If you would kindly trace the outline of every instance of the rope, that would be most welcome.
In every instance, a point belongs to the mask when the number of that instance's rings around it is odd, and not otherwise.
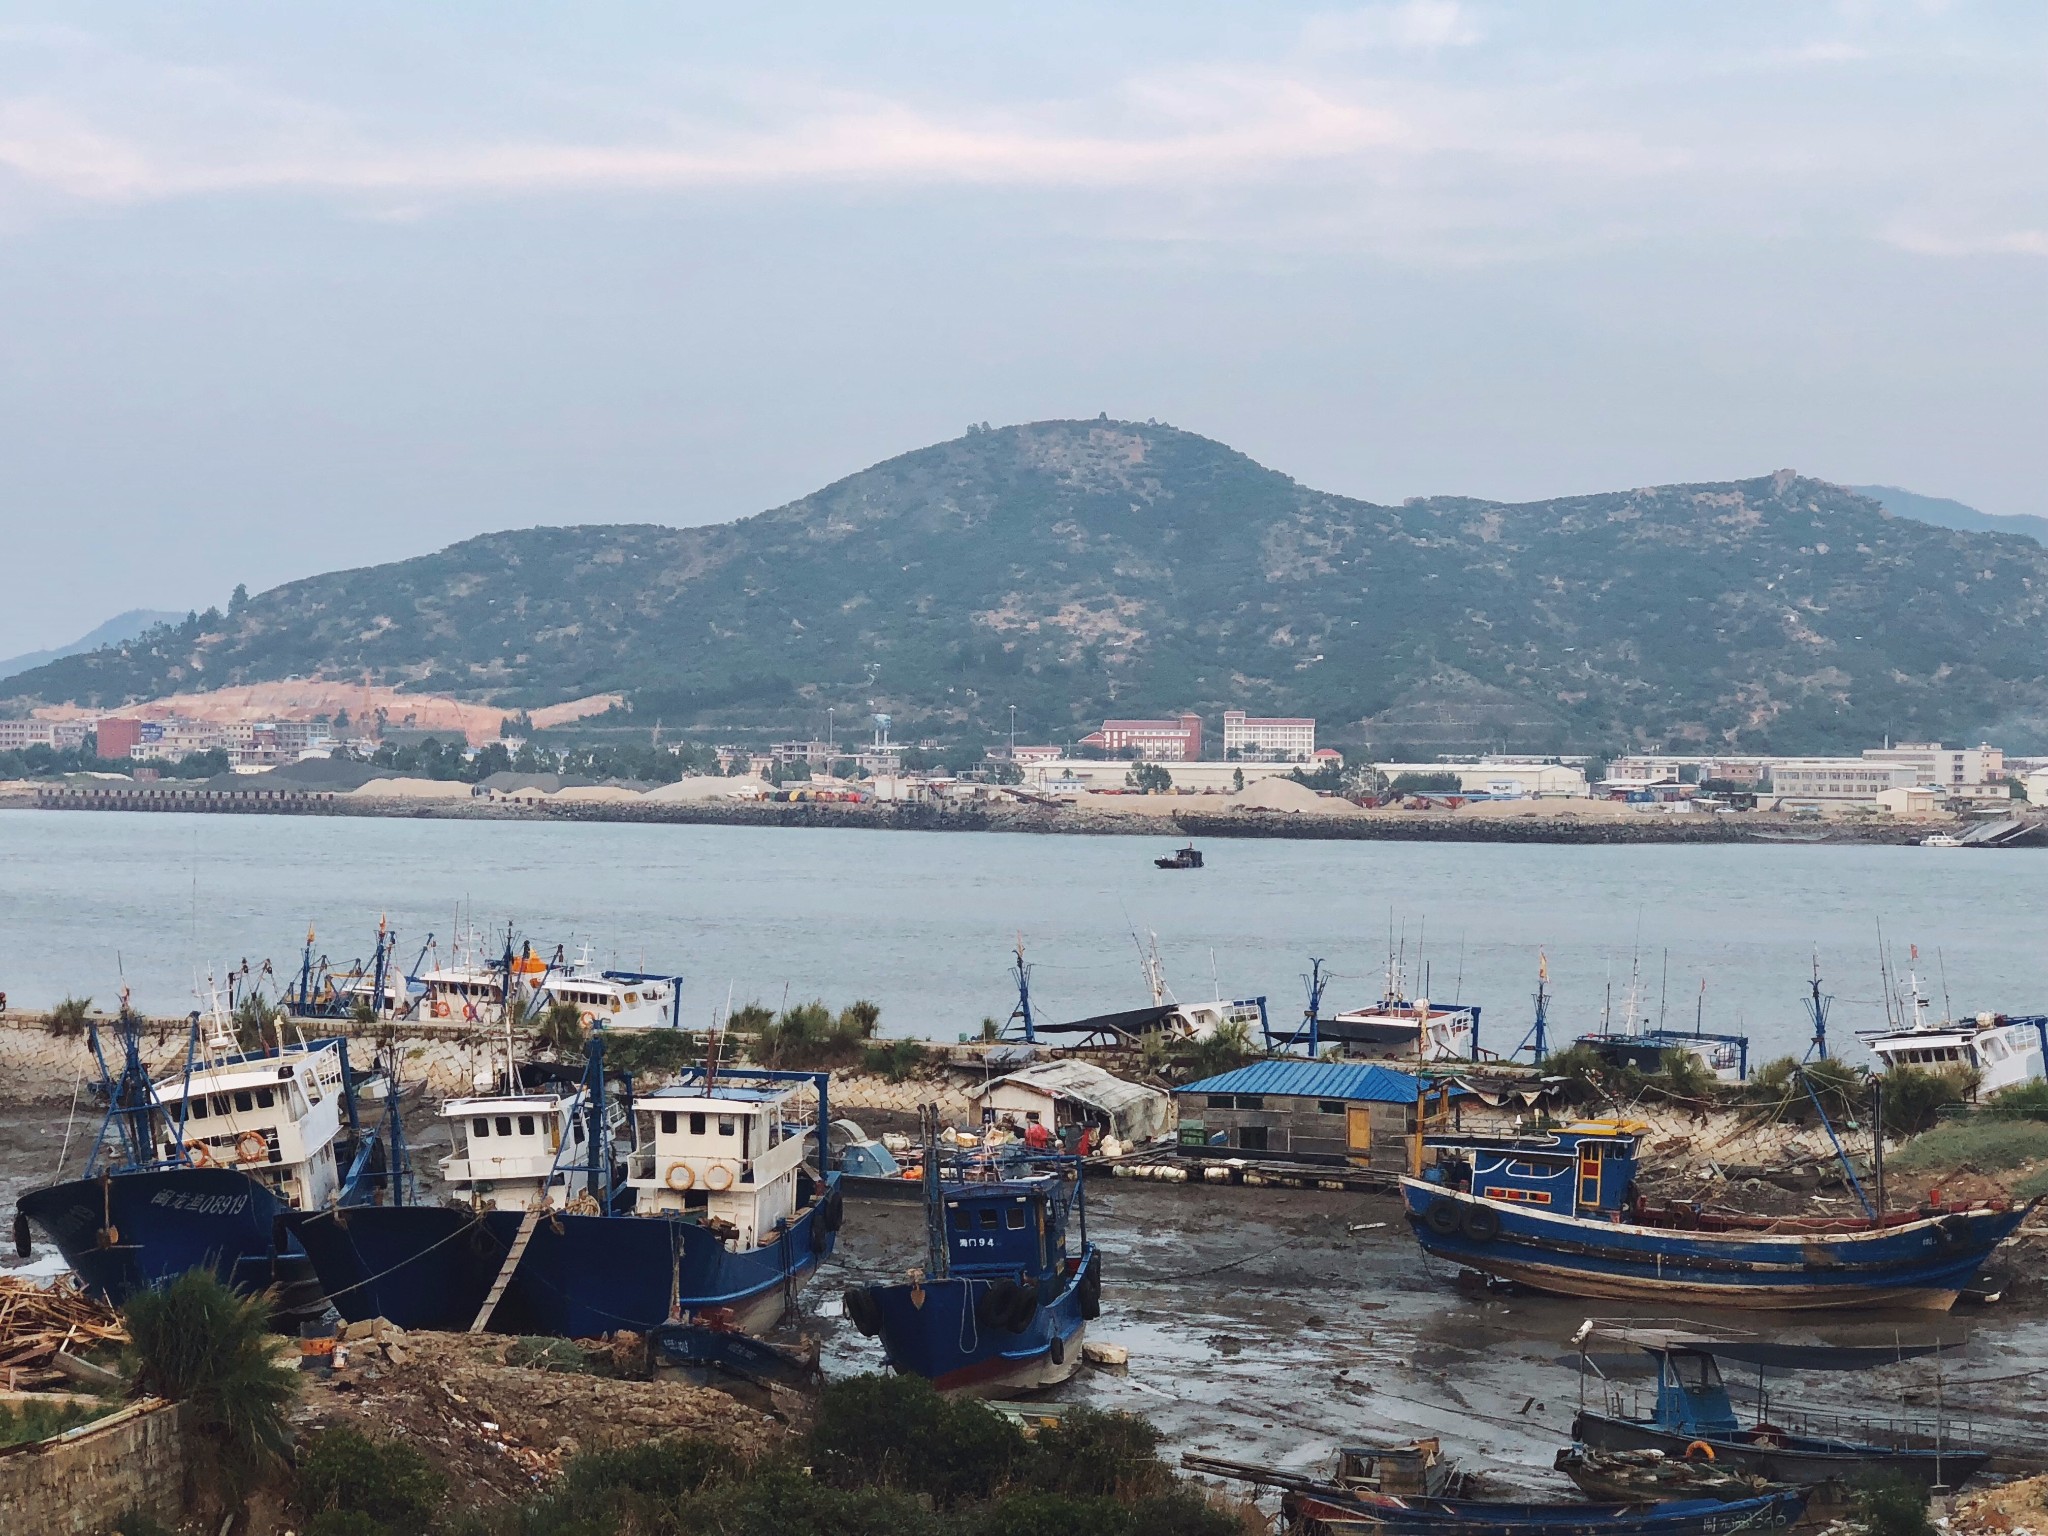
[[[392,1274],[481,1225],[484,1218],[479,1214],[468,1223],[427,1247],[407,1256],[389,1268],[345,1287],[327,1292],[329,1300],[344,1295],[374,1283]],[[333,1212],[320,1213],[332,1217]]]

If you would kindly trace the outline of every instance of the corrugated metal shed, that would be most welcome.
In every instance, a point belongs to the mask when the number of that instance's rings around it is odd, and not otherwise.
[[[1412,1104],[1418,1096],[1415,1076],[1372,1063],[1357,1063],[1268,1060],[1253,1063],[1221,1075],[1179,1087],[1180,1095],[1199,1093],[1289,1096]]]
[[[1066,1097],[1087,1105],[1109,1117],[1116,1134],[1126,1140],[1149,1140],[1172,1129],[1171,1100],[1167,1093],[1123,1080],[1092,1064],[1070,1059],[1060,1059],[1037,1064],[966,1090],[969,1099],[977,1099],[1001,1084],[1020,1083],[1051,1097]]]

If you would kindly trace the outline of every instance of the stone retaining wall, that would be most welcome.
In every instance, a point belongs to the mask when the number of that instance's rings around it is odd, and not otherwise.
[[[171,1403],[138,1404],[106,1421],[57,1438],[0,1451],[0,1525],[22,1536],[64,1536],[103,1531],[122,1514],[140,1511],[171,1527],[182,1518],[186,1454],[179,1407]]]

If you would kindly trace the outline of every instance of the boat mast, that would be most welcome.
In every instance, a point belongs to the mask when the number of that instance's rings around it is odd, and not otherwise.
[[[1829,1051],[1826,1028],[1828,1012],[1834,998],[1822,994],[1817,945],[1813,951],[1810,990],[1807,1008],[1813,1027],[1813,1035],[1809,1045],[1806,1059],[1829,1059]]]
[[[1312,957],[1311,964],[1312,968],[1308,983],[1308,996],[1307,1017],[1309,1056],[1312,1061],[1319,1058],[1319,1027],[1321,1002],[1326,981],[1322,971],[1323,959]]]
[[[1024,947],[1020,931],[1017,937],[1015,951],[1014,971],[1017,987],[1017,1002],[1010,1017],[1010,1022],[1022,1022],[1024,1040],[1028,1043],[1036,1043],[1035,1027],[1029,991],[1029,969],[1026,964]]]

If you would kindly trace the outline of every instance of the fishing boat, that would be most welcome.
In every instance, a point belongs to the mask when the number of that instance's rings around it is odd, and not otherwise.
[[[1935,1019],[1911,969],[1894,1002],[1887,1010],[1892,1023],[1884,1030],[1858,1032],[1858,1036],[1887,1072],[1905,1068],[1920,1070],[1967,1069],[1976,1073],[1976,1093],[1986,1096],[2048,1076],[2048,1015],[2009,1015],[1985,1012],[1959,1019]]]
[[[1030,1172],[990,1183],[955,1183],[942,1180],[934,1136],[928,1135],[926,1165],[927,1263],[900,1284],[850,1287],[844,1295],[845,1315],[864,1336],[879,1338],[891,1369],[928,1378],[941,1390],[986,1395],[1047,1387],[1067,1379],[1080,1368],[1086,1324],[1100,1314],[1101,1258],[1087,1236],[1081,1160],[1062,1156],[1033,1159]]]
[[[1180,1464],[1186,1471],[1287,1491],[1344,1495],[1360,1492],[1399,1497],[1462,1497],[1472,1479],[1458,1469],[1456,1461],[1443,1455],[1439,1439],[1431,1436],[1390,1445],[1358,1445],[1341,1447],[1328,1477],[1236,1461],[1197,1452],[1184,1452]]]
[[[604,968],[593,959],[591,946],[584,945],[575,961],[568,960],[561,945],[545,958],[527,941],[515,954],[509,929],[497,956],[486,954],[473,933],[457,942],[449,959],[442,962],[431,938],[406,980],[414,1017],[431,1021],[497,1027],[509,1021],[519,1024],[534,1022],[560,1004],[576,1009],[584,1029],[680,1029],[681,976]]]
[[[1647,1075],[1668,1071],[1677,1059],[1689,1057],[1718,1081],[1731,1084],[1746,1081],[1749,1058],[1749,1038],[1743,1033],[1708,1032],[1704,1029],[1705,981],[1703,977],[1695,1001],[1695,1028],[1691,1032],[1664,1026],[1660,1005],[1659,1022],[1653,1024],[1648,1014],[1640,971],[1633,962],[1618,1021],[1610,1003],[1603,1006],[1599,1030],[1581,1034],[1573,1044],[1588,1049],[1610,1065],[1630,1067]]]
[[[383,1138],[357,1118],[357,1078],[344,1039],[300,1039],[266,1051],[243,1051],[218,989],[213,989],[208,1018],[193,1013],[182,1070],[153,1080],[141,1057],[141,1022],[125,1000],[113,1024],[87,1023],[87,1042],[99,1069],[106,1110],[79,1177],[34,1189],[19,1197],[15,1219],[16,1250],[26,1258],[36,1228],[53,1242],[90,1292],[113,1305],[193,1269],[206,1269],[246,1293],[274,1290],[279,1321],[315,1314],[324,1306],[303,1252],[279,1236],[278,1221],[289,1213],[367,1207],[370,1202],[405,1198],[405,1152],[393,1092]]]
[[[1827,1434],[1808,1432],[1806,1411],[1771,1403],[1765,1389],[1766,1370],[1860,1371],[1938,1354],[1938,1345],[1863,1347],[1781,1343],[1738,1332],[1683,1322],[1588,1320],[1573,1337],[1581,1357],[1581,1406],[1571,1427],[1574,1442],[1594,1453],[1660,1453],[1665,1460],[1702,1462],[1726,1473],[1800,1486],[1834,1484],[1839,1492],[1874,1477],[1902,1477],[1922,1487],[1959,1487],[1988,1464],[1990,1454],[1953,1444],[1939,1421],[1927,1426],[1826,1415]],[[1592,1365],[1589,1346],[1603,1342],[1632,1346],[1648,1353],[1656,1368],[1655,1396],[1647,1414]],[[1719,1367],[1725,1362],[1751,1367],[1757,1371],[1756,1411],[1750,1424],[1740,1423]],[[1584,1402],[1589,1368],[1606,1388],[1603,1402],[1589,1409]]]
[[[1165,870],[1201,869],[1205,866],[1202,852],[1191,843],[1168,855],[1154,859],[1155,867]]]
[[[1479,1059],[1480,1006],[1472,1005],[1434,1006],[1426,996],[1411,999],[1407,996],[1405,937],[1397,949],[1390,941],[1380,999],[1372,1004],[1319,1018],[1323,981],[1320,961],[1315,961],[1311,980],[1310,1009],[1317,1044],[1336,1043],[1350,1056],[1439,1061],[1473,1061]],[[1423,966],[1424,994],[1428,992],[1428,966]]]
[[[1404,1499],[1364,1494],[1286,1493],[1281,1501],[1285,1528],[1293,1536],[1480,1536],[1730,1536],[1736,1532],[1778,1528],[1792,1524],[1804,1510],[1805,1495],[1791,1490],[1735,1501],[1703,1499],[1642,1503],[1519,1503],[1458,1499]]]
[[[1607,1451],[1576,1443],[1557,1452],[1553,1465],[1586,1494],[1595,1500],[1659,1500],[1712,1497],[1725,1501],[1752,1498],[1781,1489],[1765,1477],[1721,1466],[1697,1456],[1693,1459],[1655,1449]]]
[[[743,1332],[772,1328],[835,1245],[843,1207],[826,1145],[827,1075],[706,1066],[687,1070],[678,1083],[637,1097],[623,1079],[624,1120],[615,1115],[603,1062],[605,1030],[586,1042],[586,1068],[574,1110],[584,1121],[581,1138],[564,1136],[543,1174],[524,1164],[517,1170],[525,1205],[485,1197],[476,1149],[497,1138],[500,1111],[492,1108],[486,1138],[470,1137],[464,1150],[469,1187],[447,1204],[287,1217],[338,1311],[351,1321],[380,1315],[405,1327],[589,1337],[686,1321],[713,1308]],[[621,1148],[621,1125],[633,1127],[630,1150]],[[513,1141],[520,1141],[517,1111],[511,1111]]]
[[[1641,1122],[1583,1121],[1529,1136],[1430,1136],[1423,1145],[1434,1166],[1401,1182],[1407,1220],[1425,1252],[1492,1278],[1562,1295],[1785,1309],[1829,1308],[1863,1304],[1944,1310],[1972,1283],[1993,1249],[2025,1219],[2033,1204],[1954,1202],[1874,1215],[1769,1218],[1681,1204],[1653,1210],[1634,1187]]]

